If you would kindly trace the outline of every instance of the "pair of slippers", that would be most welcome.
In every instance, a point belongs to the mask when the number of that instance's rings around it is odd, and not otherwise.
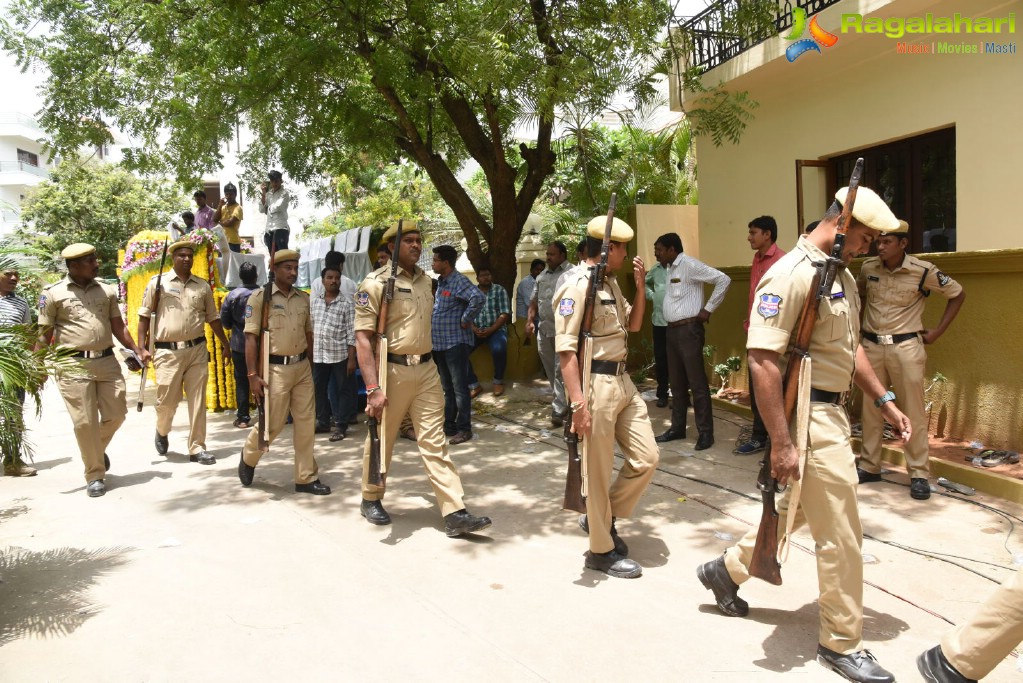
[[[1018,463],[1020,459],[1018,453],[1010,451],[989,449],[986,449],[978,453],[966,456],[966,461],[971,461],[977,457],[981,458],[981,465],[984,467],[994,467],[1006,464],[1014,464]]]

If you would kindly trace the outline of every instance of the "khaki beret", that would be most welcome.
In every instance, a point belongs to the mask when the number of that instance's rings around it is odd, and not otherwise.
[[[866,187],[860,186],[857,191],[855,202],[852,213],[853,218],[867,227],[882,232],[890,232],[897,231],[899,222],[885,202],[872,190]],[[848,194],[848,187],[843,187],[836,192],[835,199],[844,206],[845,199]]]
[[[908,237],[909,229],[909,225],[906,221],[899,219],[898,222],[898,228],[891,230],[882,231],[880,235],[896,235],[906,237]]]
[[[614,216],[610,238],[612,242],[626,243],[632,240],[634,236],[634,231],[627,223]],[[606,216],[597,216],[590,220],[587,226],[587,236],[597,239],[603,240],[606,228],[607,218]]]
[[[412,220],[403,220],[402,225],[402,230],[403,234],[415,232],[417,233],[421,232],[416,221]],[[385,244],[395,238],[397,234],[398,225],[397,221],[388,228],[388,229],[384,234],[382,239]]]
[[[85,257],[96,252],[96,248],[92,245],[85,243],[74,243],[64,248],[61,253],[61,257],[66,260],[73,260]]]
[[[292,261],[299,261],[299,254],[296,250],[288,249],[277,250],[274,256],[274,265],[278,265],[285,262]]]
[[[179,249],[184,248],[188,248],[194,251],[196,247],[196,243],[189,240],[182,240],[172,243],[168,249],[169,253],[173,254]]]

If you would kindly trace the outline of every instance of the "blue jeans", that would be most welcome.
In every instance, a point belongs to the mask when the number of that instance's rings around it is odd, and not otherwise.
[[[468,359],[473,346],[466,344],[458,344],[443,351],[433,351],[445,397],[444,431],[449,437],[461,432],[471,432],[471,403],[467,378],[470,365]]]
[[[507,328],[503,327],[486,338],[476,338],[473,351],[484,345],[488,345],[493,359],[494,369],[493,383],[497,385],[503,385],[503,377],[507,363]],[[470,361],[468,372],[468,384],[471,389],[480,385]]]
[[[355,377],[347,375],[347,360],[336,363],[313,363],[313,379],[315,392],[316,422],[320,426],[329,425],[332,416],[336,425],[343,431],[347,431],[349,420],[356,414]]]
[[[250,421],[250,392],[247,374],[246,358],[244,353],[232,350],[231,353],[234,379],[236,384],[236,395],[237,411],[236,415],[239,420]]]

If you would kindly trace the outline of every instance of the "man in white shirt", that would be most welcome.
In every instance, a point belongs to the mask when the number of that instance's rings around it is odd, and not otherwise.
[[[528,310],[530,302],[536,282],[536,277],[545,269],[545,261],[537,258],[532,261],[530,268],[530,272],[519,284],[516,291],[516,319],[526,320],[528,316]]]
[[[288,223],[288,209],[291,198],[289,192],[282,187],[282,175],[279,171],[271,170],[268,174],[268,183],[261,183],[261,195],[259,205],[260,213],[267,214],[267,219],[264,234],[264,242],[268,252],[274,251],[272,245],[276,244],[276,250],[288,249],[290,230]]]
[[[666,290],[663,302],[663,315],[667,325],[668,368],[671,393],[673,399],[671,427],[655,440],[660,443],[685,438],[689,396],[691,390],[698,436],[694,450],[703,450],[713,445],[713,418],[708,381],[704,365],[705,324],[723,300],[730,283],[728,276],[698,260],[684,254],[681,239],[676,233],[668,233],[658,238],[654,246],[655,258],[667,269]],[[704,303],[704,283],[713,285],[714,289],[708,300]]]

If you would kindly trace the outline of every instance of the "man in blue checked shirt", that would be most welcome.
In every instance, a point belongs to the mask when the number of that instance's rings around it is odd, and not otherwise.
[[[469,356],[474,347],[475,337],[472,326],[485,301],[484,295],[469,279],[455,270],[457,255],[456,249],[448,244],[433,248],[433,271],[439,275],[432,319],[432,337],[433,351],[445,396],[444,433],[450,437],[449,443],[455,445],[471,440],[471,401],[468,384]]]
[[[493,283],[492,273],[489,267],[483,267],[476,271],[479,290],[485,294],[485,303],[474,323],[472,329],[475,335],[473,350],[487,344],[491,352],[494,365],[493,392],[495,396],[501,396],[504,392],[503,376],[507,363],[507,330],[505,326],[511,318],[510,302],[507,292],[501,285]],[[468,372],[468,383],[470,391],[470,397],[475,398],[483,391],[470,362]]]

